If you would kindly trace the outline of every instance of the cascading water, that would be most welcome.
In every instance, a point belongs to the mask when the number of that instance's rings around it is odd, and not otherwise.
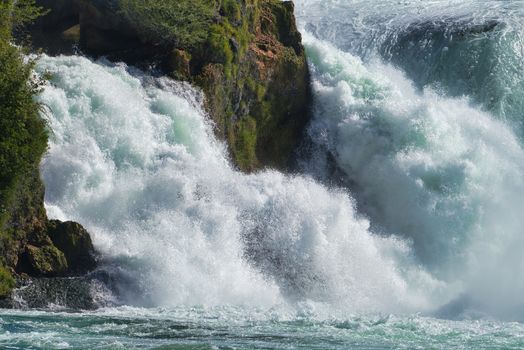
[[[466,293],[486,292],[489,284],[497,286],[486,302],[494,297],[503,297],[504,302],[519,302],[522,279],[516,279],[523,262],[520,252],[524,238],[521,234],[522,220],[519,203],[524,193],[524,151],[511,129],[491,116],[471,106],[468,100],[443,98],[429,89],[419,94],[400,72],[391,67],[379,64],[372,65],[372,72],[354,57],[306,35],[306,45],[318,78],[314,85],[318,103],[316,111],[317,117],[310,127],[312,138],[335,156],[337,164],[352,182],[363,209],[377,226],[377,230],[387,235],[397,234],[412,241],[418,259],[438,277],[449,282],[457,280],[473,286],[466,286]]]
[[[410,249],[401,239],[376,237],[369,230],[369,222],[355,213],[353,202],[345,192],[327,189],[306,177],[290,177],[271,171],[247,176],[232,169],[224,155],[223,147],[213,137],[204,113],[200,109],[200,95],[186,84],[151,78],[136,71],[131,75],[124,66],[95,63],[80,57],[42,57],[36,70],[51,72],[53,84],[39,98],[49,110],[47,117],[53,133],[50,150],[42,166],[46,190],[46,201],[50,214],[60,218],[78,220],[93,233],[95,243],[110,267],[138,284],[132,295],[124,295],[125,302],[159,306],[204,304],[209,305],[233,304],[263,306],[273,306],[287,301],[294,302],[309,301],[336,305],[350,311],[380,311],[425,310],[429,308],[423,290],[433,289],[436,283],[415,265],[410,264]],[[136,300],[138,293],[146,298]]]
[[[523,279],[518,277],[524,260],[520,252],[524,244],[520,199],[524,196],[524,156],[521,124],[524,120],[524,88],[522,76],[524,69],[524,40],[523,9],[518,2],[467,2],[459,5],[452,1],[424,4],[415,1],[395,6],[390,2],[301,1],[298,10],[304,26],[331,45],[306,32],[305,43],[313,72],[316,103],[315,118],[309,129],[311,138],[316,147],[316,159],[324,152],[333,156],[358,199],[360,209],[369,216],[377,231],[387,235],[399,235],[413,242],[416,256],[435,276],[449,283],[456,281],[463,285],[463,293],[494,313],[520,319],[524,313],[522,306]],[[306,165],[317,172],[327,161],[317,161]]]
[[[404,71],[417,89],[430,86],[443,95],[458,97],[466,95],[496,116],[513,122],[518,127],[523,128],[524,86],[522,75],[524,68],[524,8],[521,1],[472,0],[406,1],[399,2],[390,0],[371,1],[361,0],[344,1],[334,0],[296,0],[298,17],[305,29],[319,38],[330,42],[336,47],[359,57],[368,62],[378,57],[387,61]]]
[[[125,65],[76,57],[41,57],[35,70],[51,73],[52,79],[40,97],[52,134],[49,152],[42,165],[48,212],[53,217],[78,221],[88,228],[103,258],[101,269],[118,282],[112,287],[121,306],[76,315],[14,312],[0,314],[1,345],[49,347],[93,345],[118,348],[182,345],[198,348],[211,344],[217,348],[437,348],[522,348],[523,325],[494,321],[490,318],[524,320],[524,280],[520,272],[524,265],[521,204],[524,193],[524,26],[522,1],[301,0],[295,2],[313,78],[314,112],[299,164],[302,175],[286,175],[270,170],[250,175],[240,173],[230,165],[224,145],[214,138],[211,125],[202,108],[202,95],[190,85],[152,76]],[[30,329],[31,337],[16,337],[20,322]],[[422,315],[451,317],[462,321],[440,320]]]
[[[82,221],[92,232],[109,265],[136,284],[132,295],[123,296],[126,302],[154,305],[201,304],[251,304],[255,294],[256,305],[273,305],[288,301],[326,302],[351,311],[429,311],[456,297],[457,290],[483,302],[498,296],[512,307],[519,303],[522,280],[515,279],[521,265],[518,203],[524,192],[521,179],[524,166],[524,152],[512,129],[465,98],[444,97],[430,86],[421,91],[397,68],[383,63],[370,53],[393,53],[411,26],[409,14],[392,17],[386,32],[361,39],[365,61],[314,37],[305,30],[304,39],[313,74],[316,102],[315,117],[309,129],[313,140],[321,150],[331,153],[350,181],[363,211],[371,220],[375,234],[370,232],[368,220],[355,213],[352,198],[337,190],[328,190],[308,178],[284,176],[274,171],[248,176],[235,172],[228,163],[223,146],[214,139],[200,106],[202,97],[188,85],[148,77],[142,73],[106,63],[97,64],[78,57],[40,59],[37,70],[52,72],[54,84],[43,93],[40,100],[49,108],[49,122],[54,134],[49,154],[42,167],[47,189],[46,200],[52,216]],[[465,8],[453,17],[440,13],[437,18],[458,21],[456,32],[469,33],[485,23]],[[351,19],[355,23],[373,23],[374,15],[387,13],[382,8],[356,3],[356,10],[367,9],[365,20]],[[443,43],[429,41],[426,50],[430,61]],[[417,23],[430,20],[441,7],[437,6],[417,17]],[[308,165],[318,177],[319,166],[311,159]],[[488,29],[492,31],[494,18],[489,18]],[[433,277],[417,266],[421,263]],[[451,85],[445,76],[441,84]]]

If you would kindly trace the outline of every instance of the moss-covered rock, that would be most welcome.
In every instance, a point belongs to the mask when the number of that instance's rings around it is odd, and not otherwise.
[[[227,141],[233,161],[241,169],[249,172],[263,167],[286,168],[309,118],[310,91],[308,66],[294,16],[294,7],[292,1],[268,0],[108,0],[104,1],[82,0],[72,0],[69,5],[78,11],[82,48],[89,53],[148,67],[153,64],[174,78],[189,81],[201,87],[206,95],[206,108],[215,123],[217,136]],[[60,3],[60,13],[68,13]],[[49,0],[40,0],[44,6]]]
[[[5,267],[0,265],[0,299],[8,297],[10,295],[11,291],[15,286],[15,281],[10,271]]]
[[[170,73],[172,77],[178,80],[191,80],[191,69],[190,67],[191,57],[189,53],[183,50],[177,49],[173,49],[170,54],[170,55],[166,60],[166,68]]]
[[[211,63],[205,63],[201,73],[195,76],[194,81],[206,92],[208,110],[216,123],[218,134],[228,141],[233,160],[239,168],[245,171],[251,171],[267,166],[282,169],[286,168],[309,118],[309,104],[310,100],[309,73],[300,34],[296,28],[292,2],[268,1],[260,1],[255,4],[248,1],[240,2],[242,17],[233,30],[228,30],[230,23],[221,25],[222,33],[217,35],[222,40],[221,44],[225,59],[220,60],[212,55],[206,59]],[[210,40],[220,41],[212,36]],[[202,63],[193,63],[196,67]]]
[[[21,261],[19,266],[24,268],[21,272],[23,272],[33,276],[48,276],[59,275],[65,273],[68,267],[66,258],[63,253],[53,245],[46,245],[42,247],[38,247],[30,245],[27,245],[24,252],[21,257]]]
[[[64,253],[66,259],[68,264],[68,271],[71,273],[84,273],[90,271],[95,268],[96,265],[95,252],[90,235],[80,224],[73,222],[61,222],[57,220],[51,220],[48,225],[48,234],[53,244]]]

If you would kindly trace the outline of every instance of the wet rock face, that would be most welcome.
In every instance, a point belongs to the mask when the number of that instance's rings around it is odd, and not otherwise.
[[[46,231],[40,232],[32,239],[30,244],[27,244],[18,259],[16,267],[16,272],[26,274],[30,276],[59,276],[80,275],[93,270],[96,266],[95,251],[89,234],[80,224],[73,222],[61,222],[57,220],[52,220],[48,222]]]
[[[16,262],[15,271],[19,274],[25,274],[29,276],[41,277],[48,276],[71,276],[84,274],[92,270],[96,267],[96,261],[94,248],[89,234],[80,224],[73,222],[61,222],[57,220],[50,220],[47,225],[47,230],[29,236],[29,242],[22,249]]]
[[[88,310],[110,305],[105,301],[101,301],[109,298],[104,297],[110,293],[102,283],[90,277],[69,277],[67,278],[20,278],[17,282],[17,287],[9,298],[0,299],[0,307],[6,308],[27,309],[45,309]]]

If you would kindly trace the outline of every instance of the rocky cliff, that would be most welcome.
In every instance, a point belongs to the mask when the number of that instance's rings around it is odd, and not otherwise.
[[[41,5],[51,9],[51,13],[40,21],[33,32],[46,33],[38,45],[49,49],[62,39],[62,48],[76,41],[85,53],[96,56],[101,55],[144,67],[155,67],[174,78],[188,81],[201,87],[206,95],[206,107],[216,126],[217,136],[227,141],[233,161],[240,169],[248,172],[265,167],[286,169],[309,117],[309,74],[300,34],[297,30],[291,1],[269,0],[168,0],[164,1],[144,0],[112,0],[108,1],[86,0],[38,0]]]

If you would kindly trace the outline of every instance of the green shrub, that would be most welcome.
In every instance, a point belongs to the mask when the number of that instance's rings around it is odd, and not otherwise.
[[[39,85],[31,78],[32,72],[32,63],[24,63],[20,49],[10,43],[12,30],[16,26],[26,23],[43,12],[34,5],[34,0],[18,0],[15,6],[13,1],[0,1],[0,233],[5,230],[5,224],[8,219],[9,211],[15,198],[15,189],[22,179],[28,176],[37,168],[41,158],[47,147],[47,134],[44,122],[39,115],[40,107],[33,99],[33,95],[38,91]]]
[[[48,12],[35,5],[35,0],[19,0],[15,1],[11,0],[0,0],[0,12],[2,12],[0,26],[2,26],[10,31],[33,21]]]

